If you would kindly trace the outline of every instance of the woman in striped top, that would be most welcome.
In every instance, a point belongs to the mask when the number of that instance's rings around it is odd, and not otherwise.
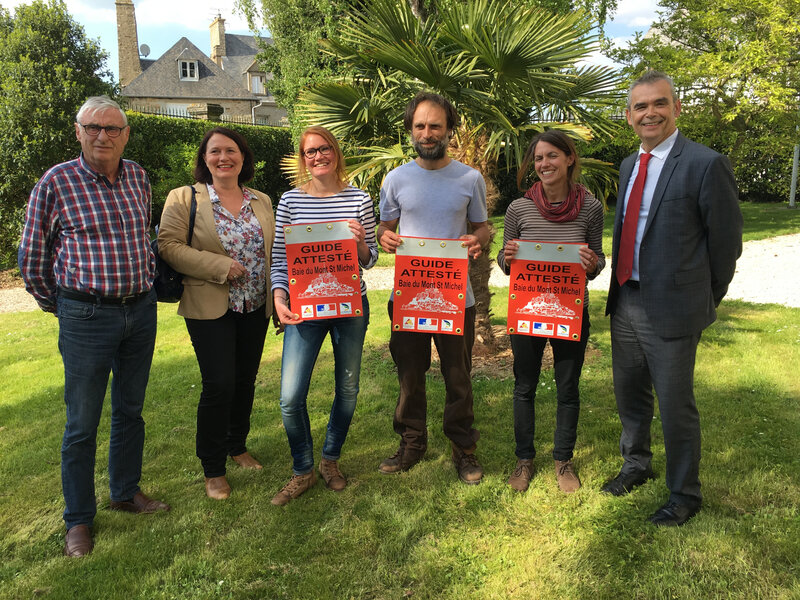
[[[568,136],[558,130],[550,130],[536,136],[531,142],[518,173],[517,183],[520,188],[532,163],[538,179],[524,195],[511,203],[505,215],[504,244],[497,261],[507,275],[510,271],[509,263],[520,247],[513,239],[564,243],[569,242],[586,243],[579,250],[581,263],[587,274],[587,280],[595,278],[605,265],[602,243],[604,208],[582,185],[576,183],[580,170],[580,164],[574,143]],[[533,472],[535,417],[534,402],[545,344],[549,339],[554,359],[554,373],[557,390],[557,410],[553,454],[558,487],[567,493],[576,491],[581,485],[572,463],[579,412],[579,381],[589,334],[588,287],[584,293],[582,329],[579,341],[511,334],[511,342],[514,359],[515,385],[513,395],[513,408],[517,463],[508,483],[516,491],[526,491]]]
[[[373,267],[378,256],[375,232],[375,215],[373,202],[367,193],[347,183],[344,158],[337,141],[326,128],[310,127],[301,134],[298,156],[299,173],[309,173],[310,181],[282,195],[277,209],[271,273],[276,315],[285,328],[281,375],[281,412],[293,459],[293,476],[271,501],[276,505],[285,505],[315,484],[313,445],[306,402],[313,368],[326,335],[330,334],[335,359],[335,393],[319,467],[320,473],[328,488],[340,492],[346,485],[346,480],[339,469],[338,462],[356,405],[363,343],[369,319],[369,310],[365,282],[361,280],[363,316],[303,321],[289,307],[288,274],[284,230],[289,224],[330,221],[346,219],[356,242],[360,269]]]

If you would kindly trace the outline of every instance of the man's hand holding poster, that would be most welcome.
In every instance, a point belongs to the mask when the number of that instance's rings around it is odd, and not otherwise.
[[[394,302],[392,328],[397,331],[438,333],[463,335],[464,317],[468,280],[468,253],[461,240],[420,238],[403,236],[403,243],[397,248],[395,260],[395,273]]]
[[[300,319],[307,320],[342,317],[362,316],[361,286],[356,242],[346,220],[327,222],[294,224],[284,228],[289,278],[290,300],[292,310]]]
[[[509,297],[507,327],[509,333],[547,337],[556,337],[576,341],[580,339],[585,285],[585,272],[581,265],[578,249],[585,244],[567,243],[554,243],[514,240],[519,245],[519,249],[510,266]]]

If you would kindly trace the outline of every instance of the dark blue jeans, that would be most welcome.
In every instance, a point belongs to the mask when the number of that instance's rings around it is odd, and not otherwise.
[[[580,341],[512,334],[510,338],[514,359],[515,383],[513,397],[514,428],[517,458],[532,459],[535,455],[534,441],[535,427],[535,399],[545,345],[549,338],[553,353],[557,400],[556,423],[554,438],[553,458],[564,462],[572,458],[577,435],[577,426],[580,406],[579,391],[579,381],[590,329],[588,310],[584,308]]]
[[[312,372],[325,337],[330,333],[335,363],[335,392],[322,453],[323,458],[335,461],[339,459],[355,409],[359,387],[360,370],[364,339],[369,321],[369,304],[366,295],[362,297],[363,317],[354,317],[316,320],[285,326],[281,376],[281,395],[280,404],[283,422],[287,435],[293,460],[293,472],[298,475],[310,472],[314,467],[313,444],[307,407],[307,398]]]
[[[66,426],[61,450],[62,464],[62,487],[66,505],[64,516],[67,529],[80,524],[92,525],[96,510],[94,475],[96,447],[96,435],[110,373],[114,372],[111,387],[111,423],[109,461],[110,496],[113,501],[129,500],[139,491],[145,424],[141,415],[156,336],[157,318],[156,293],[152,291],[145,297],[132,305],[104,305],[58,297],[57,314],[59,322],[59,348],[64,363],[65,381]]]

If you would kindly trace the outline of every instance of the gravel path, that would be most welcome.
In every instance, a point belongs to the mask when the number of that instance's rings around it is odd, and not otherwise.
[[[745,243],[742,256],[737,263],[736,273],[729,289],[727,297],[757,303],[776,303],[791,307],[800,307],[800,278],[795,276],[792,268],[800,257],[800,234],[793,234]],[[38,308],[32,297],[21,288],[0,289],[0,313],[37,310]],[[393,267],[382,267],[365,271],[364,276],[368,289],[391,289],[393,281]],[[589,283],[590,290],[608,290],[610,273],[610,269],[608,265],[598,278]],[[490,286],[507,287],[508,279],[495,264],[490,281]]]

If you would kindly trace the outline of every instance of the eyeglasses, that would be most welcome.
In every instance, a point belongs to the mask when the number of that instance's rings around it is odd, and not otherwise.
[[[330,155],[333,149],[331,145],[323,145],[317,148],[307,148],[303,151],[303,155],[308,159],[312,159],[316,156],[318,151],[322,156],[326,156]]]
[[[125,127],[111,126],[102,126],[95,124],[90,124],[86,125],[79,123],[84,130],[89,136],[94,137],[98,136],[102,130],[105,130],[107,136],[111,138],[117,138]]]

